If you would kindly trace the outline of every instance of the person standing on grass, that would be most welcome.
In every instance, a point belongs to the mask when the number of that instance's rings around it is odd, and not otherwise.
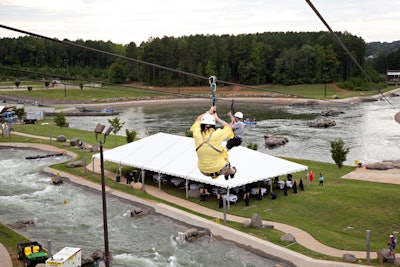
[[[313,182],[314,178],[314,172],[311,170],[309,174],[309,178],[310,182]]]
[[[395,257],[395,252],[394,250],[396,246],[397,241],[393,234],[392,233],[389,237],[388,243],[389,247],[390,253],[391,256]]]
[[[323,186],[324,182],[324,177],[322,172],[321,171],[319,178],[319,185],[322,186]]]

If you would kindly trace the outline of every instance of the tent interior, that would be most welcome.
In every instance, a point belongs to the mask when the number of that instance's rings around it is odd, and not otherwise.
[[[204,175],[200,172],[197,166],[197,155],[193,138],[174,135],[161,132],[130,143],[103,152],[103,159],[124,166],[130,166],[145,171],[150,171],[158,174],[159,187],[161,184],[161,175],[167,175],[174,177],[175,181],[184,181],[186,184],[186,192],[188,189],[188,182],[193,181],[218,187],[227,189],[229,196],[229,190],[235,188],[256,182],[264,181],[276,177],[303,171],[306,171],[309,167],[240,146],[232,148],[229,152],[229,160],[232,166],[237,167],[237,172],[233,179],[226,180],[222,175],[215,179]],[[92,158],[100,158],[100,153],[96,153]]]

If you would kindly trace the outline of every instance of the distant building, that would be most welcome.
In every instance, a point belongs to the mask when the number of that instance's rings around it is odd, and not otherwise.
[[[390,85],[396,85],[400,84],[400,70],[387,70],[387,84]]]

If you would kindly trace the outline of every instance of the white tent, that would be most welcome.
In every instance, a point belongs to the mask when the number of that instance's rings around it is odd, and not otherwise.
[[[274,177],[307,170],[307,166],[295,163],[243,147],[235,147],[229,151],[229,162],[238,169],[234,178],[227,181],[223,176],[213,179],[202,174],[197,167],[197,155],[193,138],[179,136],[163,133],[159,133],[140,140],[105,151],[103,153],[104,160],[141,169],[169,175],[229,189]],[[100,153],[93,155],[93,158],[100,158]]]

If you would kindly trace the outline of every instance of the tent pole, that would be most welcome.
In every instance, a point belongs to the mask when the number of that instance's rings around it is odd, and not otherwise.
[[[160,192],[161,190],[161,173],[158,173],[158,188]]]
[[[141,176],[142,188],[142,192],[145,192],[144,179],[145,175],[145,171],[143,168],[141,171]]]
[[[229,197],[230,193],[230,189],[228,186],[227,191],[227,193],[226,198],[228,210],[230,210],[230,204]]]
[[[227,203],[226,205],[227,201],[229,204],[229,201],[221,195],[223,202],[223,218],[224,224],[226,224],[227,210]]]
[[[188,199],[188,179],[186,179],[185,186],[186,195],[186,199]]]
[[[308,186],[309,174],[308,170],[307,169],[306,178],[306,188],[308,191]]]

